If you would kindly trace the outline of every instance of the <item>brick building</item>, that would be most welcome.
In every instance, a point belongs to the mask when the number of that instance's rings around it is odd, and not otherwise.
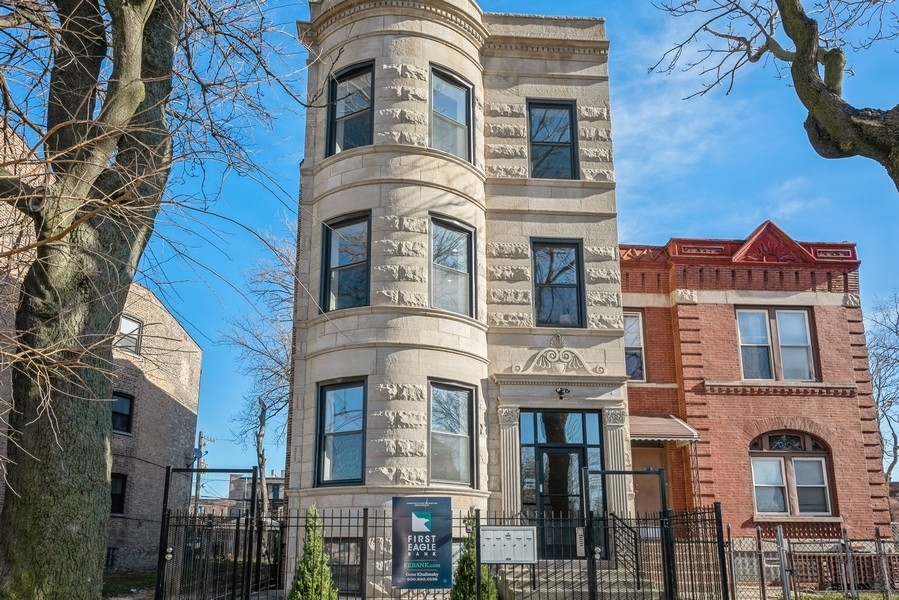
[[[112,494],[106,569],[118,571],[152,570],[156,566],[166,466],[187,467],[193,463],[202,353],[197,344],[150,290],[138,284],[131,285],[122,318],[119,337],[114,352],[115,367],[113,385],[111,453],[113,458],[111,480]],[[190,496],[190,476],[182,474],[173,476],[168,506],[177,509],[187,509]]]
[[[858,261],[854,244],[796,242],[771,222],[764,223],[745,240],[672,239],[666,246],[620,246],[629,374],[628,390],[634,468],[663,467],[670,473],[668,498],[675,507],[721,501],[725,519],[738,533],[769,523],[843,523],[853,536],[868,536],[889,522],[876,418],[873,406],[859,296]],[[658,490],[637,484],[636,509],[650,509],[658,504]],[[667,433],[641,434],[642,424],[666,418],[673,424]]]

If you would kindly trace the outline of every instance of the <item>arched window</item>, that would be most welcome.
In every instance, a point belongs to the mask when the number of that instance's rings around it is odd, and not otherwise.
[[[815,515],[820,516],[832,514],[832,502],[828,479],[830,452],[823,442],[810,434],[794,431],[771,431],[758,436],[750,443],[749,450],[751,461],[756,514],[765,515]]]

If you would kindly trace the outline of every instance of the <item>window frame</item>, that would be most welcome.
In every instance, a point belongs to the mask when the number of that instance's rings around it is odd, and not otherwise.
[[[431,308],[448,311],[470,317],[476,318],[475,297],[476,299],[475,259],[476,255],[475,250],[476,232],[474,228],[455,220],[436,215],[431,215],[429,226],[429,304]],[[467,253],[468,269],[467,273],[445,265],[438,265],[435,261],[434,242],[435,226],[448,230],[464,234],[467,239]],[[468,294],[466,311],[462,312],[436,305],[435,285],[437,280],[435,276],[435,270],[438,266],[443,269],[450,270],[455,273],[466,276],[468,283]]]
[[[371,272],[371,214],[366,212],[343,216],[323,224],[322,245],[321,252],[322,266],[320,312],[325,313],[370,305]],[[336,267],[331,267],[331,245],[334,232],[342,228],[351,226],[362,222],[366,222],[366,255],[364,261]],[[331,293],[331,273],[341,270],[348,270],[348,267],[357,266],[361,264],[364,265],[365,278],[364,289],[364,299],[362,303],[350,306],[340,307],[335,304],[332,308],[330,299]]]
[[[749,447],[753,504],[755,514],[761,517],[778,517],[788,519],[799,517],[830,517],[835,515],[835,500],[833,496],[835,492],[830,474],[832,453],[822,440],[808,433],[794,430],[775,430],[763,433],[752,440]],[[759,511],[756,493],[757,484],[755,463],[760,460],[775,461],[780,465],[785,505],[785,512]],[[799,489],[807,487],[823,488],[827,511],[803,511],[800,506]],[[797,483],[796,462],[814,462],[820,464],[823,485],[806,485]],[[801,449],[770,450],[770,438],[783,435],[794,436],[801,439]]]
[[[586,328],[585,282],[584,278],[583,245],[581,240],[568,240],[535,238],[531,240],[531,250],[532,256],[531,265],[533,270],[534,316],[534,323],[536,327],[550,327],[580,329]],[[569,247],[574,250],[577,281],[575,284],[555,284],[538,282],[537,273],[537,247]],[[553,288],[557,289],[570,288],[575,289],[576,299],[576,319],[570,324],[547,322],[540,322],[541,288]]]
[[[477,479],[476,464],[477,449],[476,438],[478,432],[475,407],[477,400],[477,387],[445,380],[433,379],[428,382],[428,481],[432,484],[464,486],[470,488],[476,488]],[[452,436],[456,438],[467,438],[468,462],[468,481],[447,478],[435,477],[433,459],[434,437],[435,432],[440,436]],[[468,432],[467,436],[450,432],[434,431],[433,405],[434,396],[433,392],[435,387],[454,392],[462,392],[467,394],[467,420]]]
[[[646,382],[648,379],[647,375],[644,324],[643,326],[644,318],[642,311],[632,310],[624,310],[623,314],[625,335],[623,337],[625,356],[625,372],[628,377],[628,382]],[[628,353],[635,350],[639,351],[642,375],[639,379],[630,376],[627,363]],[[627,346],[627,323],[628,317],[636,318],[640,345],[638,346]]]
[[[818,381],[817,346],[813,333],[812,309],[801,307],[793,307],[773,306],[771,307],[736,307],[735,312],[736,331],[739,350],[740,371],[741,379],[745,381],[779,381],[812,382]],[[778,316],[785,313],[802,314],[804,318],[807,346],[781,343],[781,334]],[[765,318],[767,338],[767,345],[744,343],[740,329],[740,315],[749,313],[763,314]],[[772,376],[768,378],[747,378],[743,347],[768,347],[769,368]],[[785,347],[794,348],[806,348],[807,362],[810,378],[806,379],[787,378],[784,374],[783,350]]]
[[[111,406],[112,418],[112,431],[115,433],[123,433],[128,434],[132,433],[134,405],[134,396],[113,390]],[[129,400],[129,411],[125,413],[115,410],[115,405],[117,400]],[[125,415],[127,422],[126,429],[116,428],[116,423],[115,415]]]
[[[572,100],[542,99],[527,100],[528,155],[528,173],[530,178],[545,179],[580,180],[577,138],[576,101]],[[535,130],[532,126],[532,113],[533,109],[564,109],[568,111],[569,117],[568,129],[569,137],[569,142],[558,142],[534,141]],[[542,173],[537,173],[535,166],[535,147],[570,147],[570,177],[550,177]]]
[[[373,60],[352,65],[341,70],[330,78],[328,89],[327,130],[327,145],[325,157],[329,157],[351,149],[373,145],[374,135],[374,112],[375,64]],[[367,72],[370,77],[369,102],[368,106],[369,118],[369,127],[367,143],[359,144],[350,148],[337,150],[337,126],[340,120],[347,120],[347,116],[337,117],[337,91],[340,84],[362,75]],[[359,116],[363,111],[355,111],[351,116]]]
[[[321,487],[351,485],[364,485],[365,480],[366,454],[366,424],[367,392],[367,379],[359,378],[318,385],[318,399],[317,404],[318,416],[316,430],[316,487]],[[359,387],[362,395],[361,416],[360,428],[356,430],[334,432],[325,432],[326,421],[328,392],[340,390]],[[359,476],[355,478],[326,478],[325,460],[327,444],[327,437],[336,435],[345,436],[350,434],[360,435]]]
[[[114,472],[110,474],[110,515],[120,516],[125,514],[125,508],[127,489],[127,474],[117,473]],[[114,490],[114,484],[115,480],[121,482],[121,491],[116,494]]]
[[[463,78],[449,70],[436,65],[431,65],[430,100],[429,147],[438,150],[449,153],[466,162],[472,163],[473,149],[473,114],[472,103],[474,86]],[[465,123],[461,123],[450,117],[438,112],[435,108],[434,100],[435,96],[434,89],[436,78],[449,85],[463,90],[465,94]],[[438,118],[446,120],[463,127],[465,131],[465,139],[464,156],[445,148],[435,146],[434,125]]]
[[[130,353],[139,355],[141,350],[142,336],[144,325],[143,321],[127,313],[123,313],[120,317],[115,347],[119,349]],[[130,321],[136,325],[134,331],[124,332],[122,326],[125,321]],[[124,340],[133,340],[133,344],[124,344]]]

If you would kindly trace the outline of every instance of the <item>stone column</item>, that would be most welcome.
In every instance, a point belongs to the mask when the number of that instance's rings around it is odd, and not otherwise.
[[[512,516],[518,514],[521,508],[520,455],[519,409],[515,407],[502,407],[498,408],[501,442],[501,464],[503,511],[505,516]]]
[[[627,412],[620,409],[608,409],[603,411],[604,431],[603,443],[605,455],[605,470],[626,471],[632,468],[629,433],[627,426]],[[627,516],[633,514],[634,493],[633,488],[633,478],[629,476],[616,475],[606,477],[606,494],[608,510],[618,515]]]

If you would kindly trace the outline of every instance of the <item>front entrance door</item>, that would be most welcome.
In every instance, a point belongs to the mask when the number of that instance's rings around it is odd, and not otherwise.
[[[667,470],[666,449],[657,447],[632,447],[632,462],[634,471],[653,470],[654,474],[640,475],[634,475],[635,508],[636,514],[643,514],[658,513],[662,509],[659,477],[655,472],[662,468]]]
[[[582,526],[582,510],[581,467],[583,466],[584,454],[582,448],[572,449],[541,448],[539,453],[538,478],[538,512],[542,525],[542,535],[543,556],[550,559],[557,558],[573,558],[579,555],[577,545],[577,528]]]

